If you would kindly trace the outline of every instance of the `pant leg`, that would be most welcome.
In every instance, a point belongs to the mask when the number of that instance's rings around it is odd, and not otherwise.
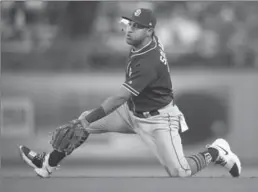
[[[91,123],[89,127],[86,129],[89,133],[93,134],[110,132],[127,133],[136,133],[133,131],[132,124],[132,123],[128,114],[128,109],[126,104],[125,104],[121,106],[113,112],[107,116],[95,122]],[[84,115],[90,113],[90,111],[87,111],[82,114]]]
[[[158,159],[159,161],[165,168],[166,170],[165,163],[161,157],[161,155],[160,155],[156,144],[153,136],[147,132],[144,131],[144,130],[137,128],[135,128],[136,135],[137,134],[138,134],[143,142],[145,143]]]
[[[171,111],[169,108],[167,113],[163,113],[159,115],[151,117],[146,119],[136,118],[136,124],[141,131],[137,131],[143,140],[151,140],[154,142],[145,142],[155,153],[163,166],[164,166],[168,173],[172,177],[186,177],[191,175],[191,170],[187,160],[184,155],[183,148],[180,135],[179,134],[180,124],[187,124],[179,121],[185,121],[184,118],[181,118],[183,114],[179,110],[176,106],[171,107]]]
[[[186,177],[191,175],[191,170],[187,160],[184,154],[180,134],[175,130],[174,129],[172,125],[169,129],[171,130],[161,129],[157,130],[153,133],[155,140],[156,145],[158,149],[159,153],[161,157],[160,157],[163,161],[168,170],[169,175],[172,177]]]

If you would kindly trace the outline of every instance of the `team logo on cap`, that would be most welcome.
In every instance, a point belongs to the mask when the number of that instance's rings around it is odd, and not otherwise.
[[[141,9],[137,9],[134,14],[135,16],[139,16],[141,13]]]

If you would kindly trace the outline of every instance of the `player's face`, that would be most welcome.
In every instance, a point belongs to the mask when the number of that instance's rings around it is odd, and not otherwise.
[[[140,25],[132,21],[130,21],[127,26],[126,29],[126,40],[127,44],[134,46],[136,46],[142,43],[142,42],[148,35],[147,31],[148,29],[143,26]]]

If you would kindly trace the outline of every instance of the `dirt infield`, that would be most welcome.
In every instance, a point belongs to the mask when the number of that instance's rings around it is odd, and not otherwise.
[[[118,178],[88,178],[90,177],[81,178],[57,177],[49,179],[44,179],[28,177],[23,178],[3,178],[3,192],[54,192],[58,191],[65,192],[79,191],[90,192],[117,192],[160,192],[169,192],[173,191],[177,192],[200,191],[219,192],[217,191],[234,192],[256,192],[258,188],[258,178],[242,178],[238,179],[228,178],[203,178],[199,177],[191,178],[166,178],[162,177],[158,178],[145,178],[141,177],[135,178],[124,178],[126,177]]]
[[[90,167],[80,166],[64,167],[58,171],[49,179],[42,179],[36,176],[32,169],[24,166],[22,167],[3,167],[1,170],[2,177],[1,192],[77,192],[81,191],[88,192],[141,192],[164,192],[168,191],[181,192],[197,191],[220,192],[258,192],[258,167],[245,167],[240,178],[232,178],[225,170],[210,168],[205,170],[192,178],[169,178],[160,166],[154,167],[138,167],[134,166],[130,167]]]

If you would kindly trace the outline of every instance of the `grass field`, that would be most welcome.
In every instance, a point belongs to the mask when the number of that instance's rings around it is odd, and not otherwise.
[[[109,192],[167,192],[165,191],[174,192],[202,191],[213,192],[258,192],[258,167],[244,167],[241,177],[237,178],[231,178],[227,172],[223,169],[211,167],[190,178],[169,178],[160,166],[143,166],[139,167],[134,165],[128,166],[105,166],[105,165],[96,167],[92,166],[79,166],[65,166],[58,170],[50,179],[42,179],[36,176],[32,169],[26,166],[3,167],[1,171],[3,177],[1,187],[1,192],[83,192],[102,192],[100,191]]]

